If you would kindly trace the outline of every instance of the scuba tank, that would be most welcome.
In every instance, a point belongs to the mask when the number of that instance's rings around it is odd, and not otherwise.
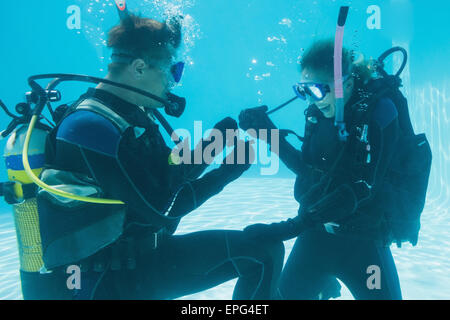
[[[26,104],[20,104],[15,108],[21,116],[16,116],[9,112],[4,104],[0,101],[1,107],[7,114],[13,118],[7,129],[1,133],[1,137],[5,138],[9,136],[5,146],[3,155],[4,157],[9,181],[1,184],[1,191],[0,193],[8,204],[12,205],[19,254],[20,266],[20,270],[27,272],[39,272],[43,265],[41,240],[38,214],[36,198],[36,186],[25,172],[22,161],[22,152],[28,127],[28,123],[30,118],[30,107]],[[46,137],[51,128],[39,122],[30,142],[29,158],[32,171],[37,175],[42,172],[45,161],[45,147]]]
[[[61,93],[54,88],[62,82],[77,81],[88,83],[105,83],[132,91],[163,103],[167,108],[184,110],[184,101],[168,101],[142,90],[129,86],[104,79],[81,75],[65,74],[51,74],[49,75],[39,75],[30,77],[28,81],[33,91],[26,94],[26,102],[17,104],[16,110],[19,115],[15,115],[8,110],[4,103],[0,100],[0,107],[12,120],[7,129],[0,133],[2,138],[9,137],[4,153],[9,181],[0,184],[0,196],[4,197],[6,202],[13,206],[20,257],[21,270],[28,272],[39,272],[44,265],[36,195],[38,187],[58,196],[84,202],[103,204],[123,204],[121,200],[105,199],[78,195],[57,189],[42,182],[39,178],[45,163],[45,148],[47,136],[55,125],[51,127],[42,123],[42,112],[45,106],[50,113],[54,122],[58,124],[58,120],[64,112],[64,105],[53,111],[51,103],[61,101]],[[155,109],[155,116],[172,137],[174,130],[161,114]],[[41,87],[35,80],[52,79],[46,88]],[[179,116],[183,112],[178,112],[175,116]]]
[[[0,194],[8,204],[12,204],[19,252],[23,295],[25,299],[39,299],[47,295],[51,296],[51,292],[47,292],[52,285],[42,285],[47,281],[52,281],[51,276],[47,278],[46,274],[53,273],[46,270],[44,243],[46,234],[45,225],[40,219],[43,215],[38,213],[38,202],[36,197],[40,188],[44,191],[59,198],[68,199],[81,203],[93,203],[105,206],[123,204],[121,200],[107,199],[82,194],[72,193],[47,184],[40,180],[39,175],[45,174],[44,167],[46,163],[46,143],[52,130],[56,127],[49,120],[50,126],[41,123],[43,109],[47,107],[53,121],[57,125],[64,115],[68,106],[62,106],[53,111],[51,104],[61,100],[61,94],[56,88],[60,83],[77,81],[86,83],[97,84],[103,83],[131,91],[157,101],[164,105],[166,113],[171,116],[178,117],[183,113],[186,103],[184,98],[171,94],[165,99],[140,89],[123,84],[99,78],[82,75],[64,74],[48,74],[29,77],[28,82],[32,91],[26,94],[26,102],[17,104],[16,109],[17,115],[10,112],[0,99],[0,106],[3,110],[12,120],[7,129],[0,133],[0,139],[9,136],[4,153],[9,182],[0,183]],[[161,114],[155,109],[154,115],[173,139],[174,130]],[[125,1],[117,1],[119,10],[127,16]],[[36,80],[50,80],[46,87],[42,87]],[[181,77],[181,70],[177,70],[176,74]]]
[[[62,82],[77,81],[88,83],[105,83],[126,89],[159,101],[173,110],[179,104],[173,101],[167,101],[147,92],[133,87],[99,78],[81,75],[53,74],[51,75],[39,75],[30,77],[29,81],[32,91],[26,94],[26,102],[17,104],[16,109],[17,115],[10,112],[0,99],[0,107],[12,120],[4,131],[0,132],[0,139],[7,138],[4,155],[8,177],[8,181],[0,184],[0,197],[4,198],[6,202],[12,206],[20,261],[20,274],[23,298],[27,300],[61,298],[58,292],[50,290],[54,285],[55,277],[59,277],[58,272],[51,272],[47,266],[45,245],[48,235],[46,225],[42,222],[43,214],[38,205],[38,191],[43,191],[63,198],[67,198],[79,203],[96,203],[105,206],[124,203],[120,200],[104,199],[86,194],[71,193],[47,184],[40,180],[48,160],[46,151],[51,134],[70,108],[66,105],[62,105],[53,111],[52,104],[61,101],[61,94],[55,87]],[[165,118],[156,109],[154,114],[169,134],[175,132]],[[46,87],[42,87],[34,80],[47,79],[51,80]],[[48,121],[42,114],[43,108],[47,108],[53,122]],[[50,125],[40,122],[45,118]],[[180,110],[184,109],[182,102]],[[52,258],[58,257],[53,254]]]

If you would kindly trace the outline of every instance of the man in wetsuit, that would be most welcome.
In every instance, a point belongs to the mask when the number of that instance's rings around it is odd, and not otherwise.
[[[370,101],[370,106],[365,105],[369,93],[366,89],[369,78],[367,65],[360,67],[353,66],[350,52],[344,49],[343,60],[344,80],[345,118],[350,135],[345,145],[340,142],[334,122],[335,104],[333,85],[333,61],[334,41],[319,41],[302,57],[302,80],[298,87],[310,104],[306,114],[306,130],[301,152],[297,150],[284,138],[279,141],[279,157],[297,176],[295,187],[295,198],[301,204],[297,217],[269,225],[259,224],[247,227],[246,232],[257,239],[286,240],[298,237],[282,273],[279,290],[281,297],[287,299],[319,299],[339,279],[343,281],[356,299],[402,299],[397,272],[387,240],[388,228],[384,215],[386,202],[385,176],[396,147],[399,134],[399,124],[396,106],[386,96]],[[266,114],[267,106],[244,110],[240,116],[240,126],[244,129],[276,129]],[[372,287],[368,281],[374,266],[379,270],[380,286]],[[361,122],[362,115],[366,122]]]
[[[239,278],[233,294],[234,299],[269,299],[273,297],[283,260],[284,248],[280,240],[267,246],[250,239],[242,231],[205,231],[182,235],[173,235],[181,218],[221,191],[249,168],[250,159],[244,164],[224,165],[201,176],[207,164],[188,164],[172,165],[170,149],[166,145],[154,120],[152,110],[161,107],[160,102],[114,86],[102,84],[86,93],[70,108],[51,135],[47,147],[48,163],[41,179],[50,185],[59,186],[90,195],[123,201],[126,205],[90,204],[64,200],[41,190],[38,196],[38,202],[45,267],[49,272],[33,280],[36,286],[25,283],[29,298],[41,299],[172,299],[205,290],[237,277]],[[161,23],[151,19],[131,17],[112,29],[109,34],[108,44],[113,50],[113,59],[107,79],[144,90],[169,101],[182,100],[169,92],[174,77],[172,60],[181,40],[180,24],[174,23]],[[79,266],[81,270],[81,287],[72,288],[67,287],[67,265]],[[237,129],[237,122],[227,117],[214,127],[224,135],[227,129]],[[252,150],[246,142],[247,154]],[[228,157],[237,157],[233,151]]]

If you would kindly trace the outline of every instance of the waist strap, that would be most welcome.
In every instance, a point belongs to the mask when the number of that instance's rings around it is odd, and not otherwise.
[[[20,184],[20,189],[21,187],[24,196],[20,199],[17,198],[15,189],[14,189],[17,182],[13,182],[9,181],[9,182],[0,183],[0,196],[3,196],[6,202],[11,205],[20,203],[24,200],[35,198],[38,189],[37,185],[33,183],[29,184]]]
[[[139,259],[145,252],[157,250],[167,237],[166,229],[162,229],[157,232],[147,233],[146,235],[137,237],[127,236],[120,239],[113,244],[99,252],[81,261],[78,264],[82,272],[103,272],[107,270],[117,271],[122,270],[132,270],[136,269]]]

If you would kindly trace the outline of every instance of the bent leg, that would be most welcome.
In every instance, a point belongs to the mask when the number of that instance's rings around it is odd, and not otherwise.
[[[233,296],[236,299],[269,299],[273,297],[284,257],[284,247],[282,243],[272,244],[257,243],[248,239],[242,231],[204,231],[184,235],[172,236],[164,241],[156,251],[148,251],[147,257],[142,258],[134,277],[128,277],[126,281],[122,281],[119,286],[126,287],[128,299],[172,299],[206,290],[232,279],[239,277]]]
[[[328,235],[317,231],[308,231],[298,237],[291,252],[281,275],[279,286],[279,292],[280,298],[290,300],[311,300],[320,299],[322,291],[327,288],[328,284],[336,280],[330,272],[332,265],[328,252],[330,249],[327,240]]]
[[[394,260],[389,247],[379,247],[372,241],[359,241],[353,240],[354,244],[352,250],[346,253],[347,258],[342,260],[339,277],[346,285],[357,300],[401,300],[402,298],[399,280]]]

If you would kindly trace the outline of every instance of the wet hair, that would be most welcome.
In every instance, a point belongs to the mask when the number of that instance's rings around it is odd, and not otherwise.
[[[176,17],[171,19],[164,23],[149,18],[145,18],[131,14],[129,18],[122,20],[120,24],[114,27],[109,31],[107,45],[110,49],[124,51],[129,53],[138,58],[147,59],[155,61],[159,61],[170,60],[175,54],[176,49],[181,45],[181,17]],[[125,68],[123,64],[113,62],[109,66],[109,72],[115,72],[119,71]]]
[[[306,51],[302,57],[300,63],[301,71],[308,69],[324,73],[325,75],[330,77],[330,79],[334,78],[334,39],[326,39],[314,42]],[[343,76],[351,74],[353,75],[355,83],[355,88],[362,88],[367,82],[373,76],[374,72],[370,62],[365,60],[359,61],[355,64],[355,57],[353,52],[344,47],[342,53],[342,70]]]

